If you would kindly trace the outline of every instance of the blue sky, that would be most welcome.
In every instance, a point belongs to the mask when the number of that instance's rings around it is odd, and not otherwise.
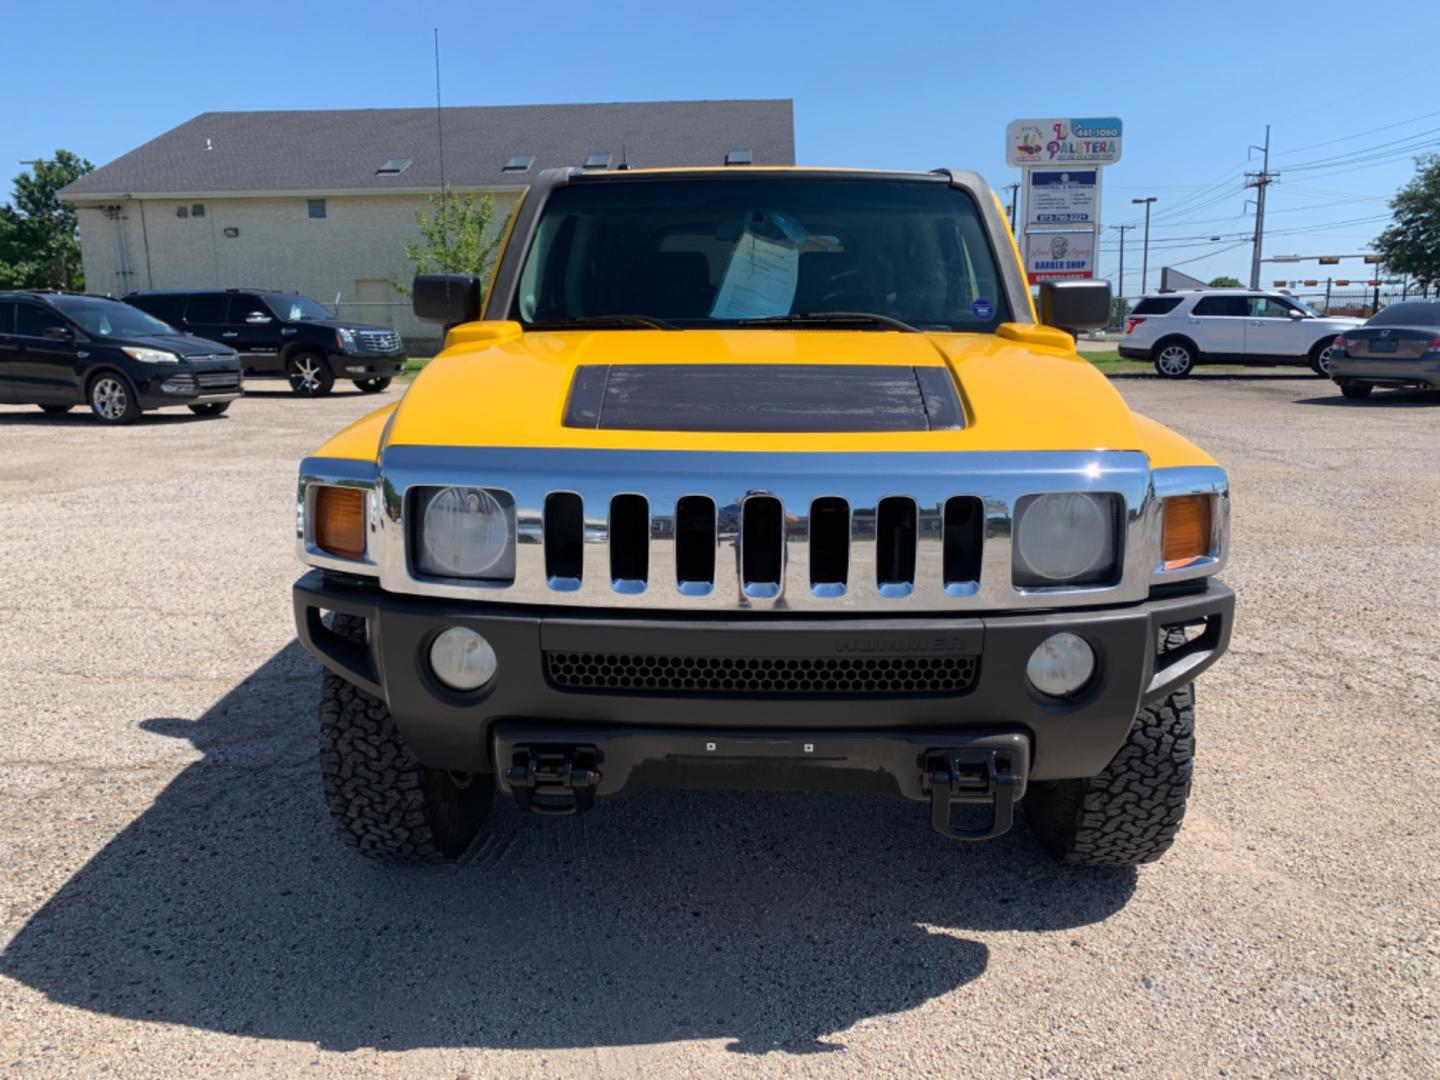
[[[1356,252],[1384,225],[1385,200],[1412,175],[1416,149],[1440,150],[1440,112],[1429,55],[1440,36],[1440,2],[1397,0],[1370,17],[1357,4],[1317,0],[1292,6],[1234,3],[1031,2],[1027,4],[786,2],[461,4],[431,0],[209,4],[71,2],[62,8],[6,0],[3,24],[8,48],[0,130],[0,179],[20,171],[19,161],[65,147],[102,164],[196,114],[207,110],[411,106],[433,103],[432,26],[441,28],[444,100],[453,105],[690,98],[793,97],[799,162],[807,164],[928,168],[943,164],[976,169],[998,187],[1019,178],[1003,164],[1003,133],[1011,118],[1037,116],[1121,116],[1125,125],[1124,158],[1105,173],[1105,224],[1139,221],[1133,197],[1156,195],[1151,236],[1151,285],[1166,262],[1205,278],[1226,272],[1248,280],[1250,216],[1244,212],[1246,151],[1272,123],[1272,165],[1282,176],[1271,189],[1265,255]],[[1127,233],[1126,293],[1137,292],[1140,232]],[[1101,271],[1114,280],[1116,231],[1107,228]]]

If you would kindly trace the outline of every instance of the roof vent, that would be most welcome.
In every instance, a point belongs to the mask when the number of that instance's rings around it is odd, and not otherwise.
[[[747,166],[753,164],[752,153],[749,149],[736,149],[727,151],[724,161],[725,165],[730,166]]]
[[[412,164],[412,158],[395,158],[387,160],[381,167],[376,170],[376,175],[396,175],[404,171]]]
[[[527,172],[536,160],[535,155],[516,155],[509,158],[502,168],[502,172]]]
[[[583,169],[607,169],[610,167],[613,155],[610,153],[591,153],[586,156],[583,165]]]

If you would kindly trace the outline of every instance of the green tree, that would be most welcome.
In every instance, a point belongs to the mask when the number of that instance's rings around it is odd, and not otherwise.
[[[423,208],[416,211],[416,219],[422,241],[404,241],[404,253],[414,263],[414,273],[463,273],[485,278],[491,270],[509,218],[495,225],[494,193],[486,193],[478,199],[473,191],[458,195],[447,185],[443,193],[435,193],[428,196],[429,213]],[[404,295],[411,295],[411,282],[396,279],[391,284]]]
[[[52,159],[41,159],[15,178],[10,205],[0,206],[0,285],[16,288],[51,288],[84,289],[84,278],[74,206],[57,198],[57,191],[95,168],[91,162],[59,148]]]
[[[1440,155],[1433,154],[1416,159],[1417,174],[1389,203],[1394,220],[1377,238],[1373,245],[1388,271],[1411,276],[1427,288],[1440,282]]]
[[[1215,288],[1241,288],[1245,286],[1239,279],[1228,275],[1222,275],[1213,279],[1209,282],[1209,286]]]

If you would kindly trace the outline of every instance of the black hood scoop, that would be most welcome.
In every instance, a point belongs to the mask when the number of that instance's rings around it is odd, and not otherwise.
[[[932,366],[773,364],[654,364],[646,365],[586,365],[576,368],[564,413],[564,426],[604,430],[803,433],[906,432],[960,429],[965,423],[955,383],[947,368]]]

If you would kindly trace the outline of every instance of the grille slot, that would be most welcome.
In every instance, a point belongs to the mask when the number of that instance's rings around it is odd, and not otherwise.
[[[545,651],[543,655],[547,679],[556,687],[569,690],[634,694],[698,694],[707,696],[866,694],[893,696],[961,695],[974,687],[980,659],[973,655],[942,655],[871,658],[843,657],[674,656],[657,654],[622,654]]]
[[[716,560],[716,510],[714,501],[707,496],[684,496],[677,501],[675,520],[675,559],[677,588],[684,595],[706,595],[713,589]]]
[[[967,595],[978,587],[984,538],[984,506],[981,499],[971,496],[955,496],[946,501],[943,514],[943,579],[947,593],[954,595]]]
[[[783,508],[779,499],[769,495],[754,495],[746,498],[742,506],[741,533],[741,563],[742,585],[745,595],[758,598],[774,597],[780,593],[784,563],[784,521]]]
[[[580,495],[569,492],[553,492],[546,496],[544,511],[544,528],[543,535],[546,578],[552,588],[578,588],[583,578],[583,503]]]
[[[810,582],[812,592],[818,596],[842,596],[848,583],[850,522],[850,509],[847,500],[837,497],[822,497],[812,502],[810,517],[810,548],[809,552]]]
[[[917,509],[914,499],[899,496],[883,498],[879,503],[876,519],[876,585],[883,596],[907,596],[914,586],[916,561],[917,525]]]
[[[201,372],[196,375],[196,381],[201,389],[237,389],[240,385],[240,375],[236,372]]]
[[[644,496],[635,494],[623,494],[612,497],[610,505],[609,540],[609,557],[612,586],[616,592],[627,593],[644,592],[649,576],[649,556],[650,522],[648,501]]]

